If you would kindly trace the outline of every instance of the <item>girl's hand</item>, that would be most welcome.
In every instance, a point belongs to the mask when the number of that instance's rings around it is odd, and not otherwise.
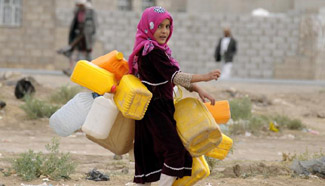
[[[198,86],[196,84],[192,84],[192,90],[198,93],[199,95],[199,96],[203,102],[207,102],[206,101],[207,98],[211,103],[211,105],[214,105],[215,103],[215,99],[202,89]]]
[[[198,92],[198,93],[200,97],[203,102],[207,102],[204,100],[208,99],[211,103],[211,105],[214,105],[215,103],[215,99],[206,92],[202,90]]]
[[[216,80],[219,78],[221,73],[219,69],[215,69],[217,70],[214,70],[206,74],[205,75],[205,81]]]

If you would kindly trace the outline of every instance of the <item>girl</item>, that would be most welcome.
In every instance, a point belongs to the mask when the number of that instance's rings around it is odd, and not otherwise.
[[[135,160],[135,171],[134,182],[138,185],[150,185],[151,182],[159,181],[159,185],[164,186],[171,186],[176,178],[180,178],[191,175],[192,161],[192,157],[184,147],[180,139],[176,130],[176,123],[173,116],[175,110],[173,102],[173,85],[180,85],[191,91],[197,92],[202,100],[209,99],[213,105],[216,100],[193,83],[203,81],[217,80],[220,75],[220,70],[215,70],[207,74],[188,74],[180,71],[177,61],[171,57],[171,51],[167,44],[173,32],[173,20],[170,14],[166,10],[161,7],[150,7],[145,10],[137,27],[136,39],[133,51],[128,60],[130,72],[139,77],[153,95],[152,99],[150,103],[143,119],[136,121],[134,150]]]

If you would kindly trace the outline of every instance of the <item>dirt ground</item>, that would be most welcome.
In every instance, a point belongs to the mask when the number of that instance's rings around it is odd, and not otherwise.
[[[307,128],[317,132],[295,131],[288,130],[277,133],[265,132],[258,136],[241,135],[233,137],[234,143],[234,149],[225,160],[218,162],[209,177],[195,184],[201,186],[231,185],[254,186],[292,185],[303,186],[311,185],[316,186],[325,185],[325,180],[314,176],[308,178],[308,179],[293,175],[289,168],[290,164],[282,162],[282,153],[300,154],[305,152],[314,153],[324,150],[325,145],[325,87],[320,85],[302,85],[291,83],[261,83],[226,81],[219,81],[208,83],[200,84],[218,100],[231,99],[238,96],[247,95],[253,99],[253,112],[267,114],[282,114],[292,118],[299,119],[305,123]],[[60,151],[71,153],[73,158],[78,164],[76,173],[72,175],[70,180],[56,181],[48,180],[43,177],[29,183],[14,175],[6,177],[0,172],[0,185],[10,186],[31,185],[48,185],[81,186],[112,185],[131,185],[134,172],[134,163],[129,161],[128,154],[124,155],[122,160],[114,160],[112,153],[87,139],[83,133],[78,132],[68,137],[60,137]],[[7,170],[10,166],[9,160],[30,149],[36,152],[41,151],[45,152],[45,144],[49,143],[54,136],[58,136],[49,126],[48,119],[29,120],[20,106],[23,102],[15,98],[14,93],[15,82],[23,75],[12,74],[0,80],[0,99],[6,102],[7,106],[0,111],[0,169]],[[36,81],[36,97],[45,98],[62,85],[73,85],[68,77],[62,76],[33,75]],[[110,176],[110,181],[96,182],[85,179],[86,173],[95,168]],[[192,96],[196,94],[186,94]]]

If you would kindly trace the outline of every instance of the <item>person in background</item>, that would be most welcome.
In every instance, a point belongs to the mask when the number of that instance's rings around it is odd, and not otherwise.
[[[69,36],[68,41],[69,45],[57,51],[60,54],[62,54],[69,58],[69,68],[62,71],[67,75],[70,76],[72,72],[75,62],[83,59],[91,61],[91,55],[95,41],[95,38],[97,23],[96,13],[93,8],[90,0],[75,0],[76,7],[74,11],[74,16],[71,23],[69,32]],[[74,50],[76,52],[75,57],[73,54]]]
[[[233,59],[237,51],[237,43],[235,39],[233,37],[229,28],[225,28],[224,31],[224,37],[220,38],[217,45],[215,52],[215,59],[217,62],[224,61],[220,79],[227,79],[231,77],[231,72],[233,61]]]

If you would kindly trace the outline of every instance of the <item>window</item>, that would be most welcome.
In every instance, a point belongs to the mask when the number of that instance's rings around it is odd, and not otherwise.
[[[155,0],[142,0],[142,6],[143,10],[149,7],[154,6],[155,6],[156,2],[155,4]]]
[[[128,11],[132,10],[132,4],[131,0],[118,0],[118,9],[120,10],[124,10]]]
[[[21,0],[0,0],[0,25],[13,26],[19,26],[21,23]]]

